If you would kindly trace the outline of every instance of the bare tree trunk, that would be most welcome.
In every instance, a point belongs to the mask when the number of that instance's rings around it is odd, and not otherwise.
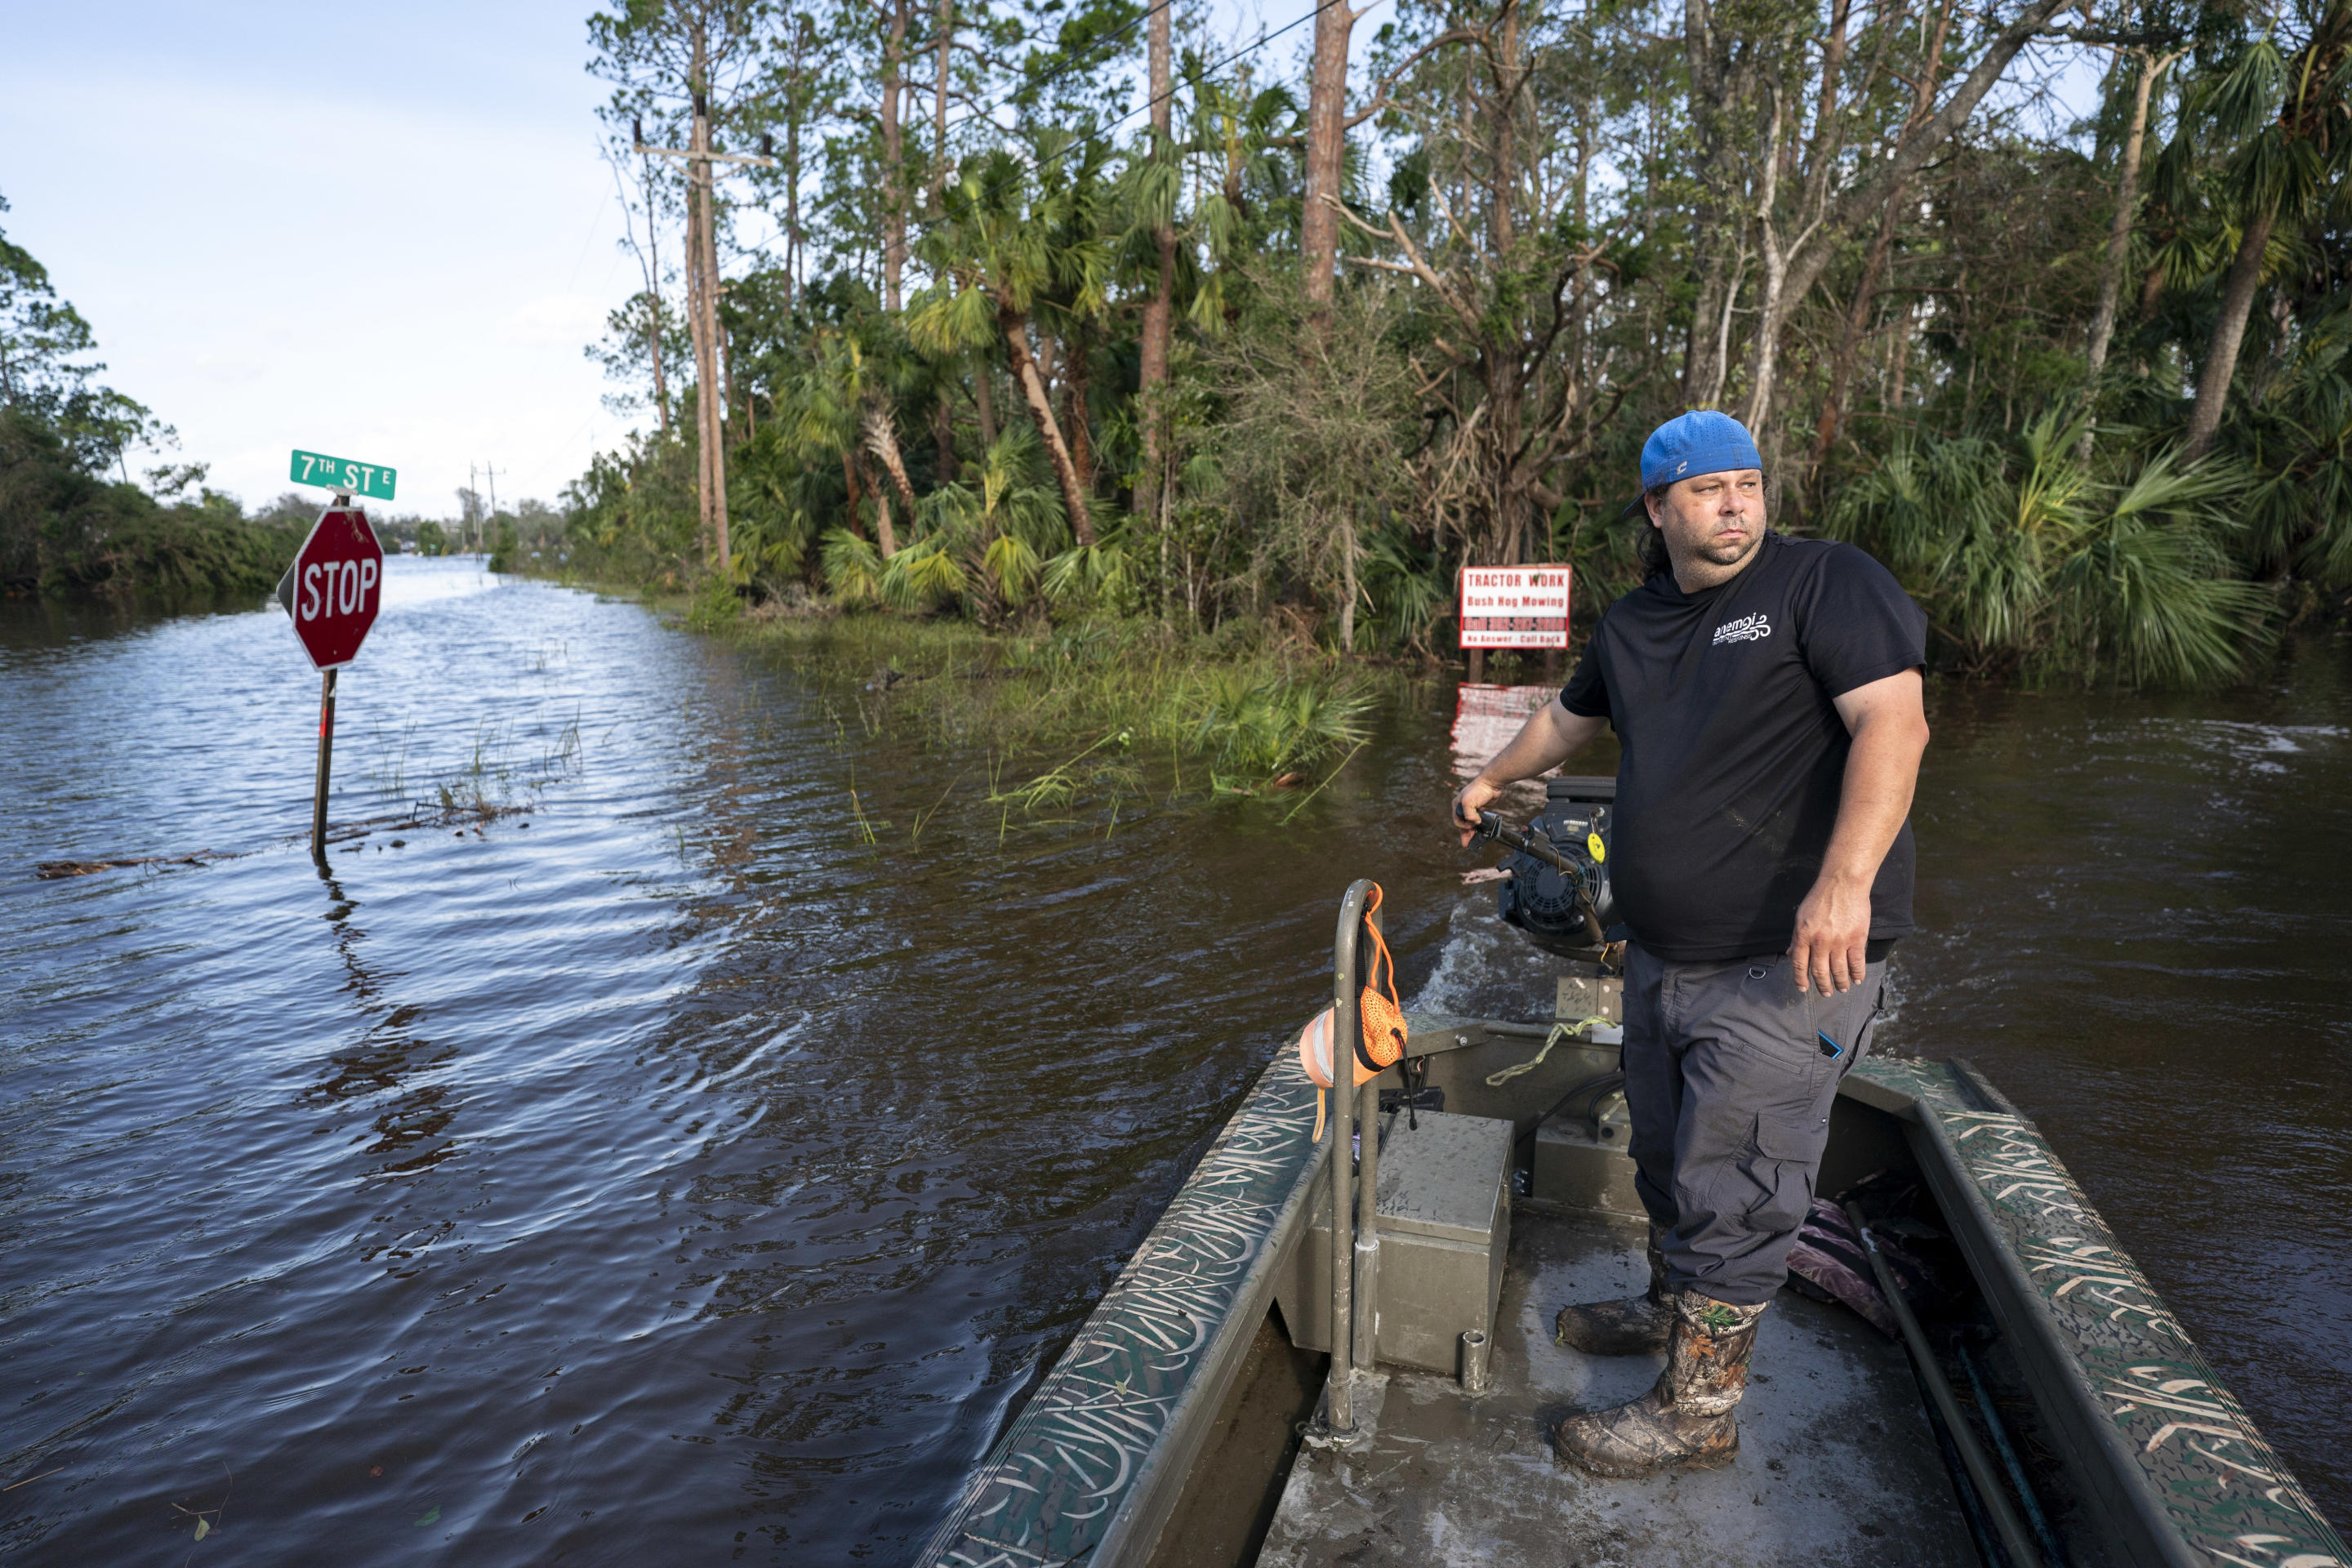
[[[2138,58],[2141,67],[2135,89],[2134,107],[2121,155],[2116,205],[2100,283],[2100,291],[2087,349],[2086,382],[2095,395],[2109,349],[2116,317],[2122,274],[2127,259],[2137,202],[2137,184],[2153,85],[2157,77],[2181,57],[2178,52],[2158,58],[2150,49],[2136,48],[2128,52]],[[2095,426],[2087,424],[2078,444],[2077,458],[2087,462],[2092,451]]]
[[[1490,229],[1497,260],[1507,258],[1515,244],[1515,217],[1513,199],[1517,193],[1516,130],[1521,68],[1518,47],[1518,5],[1515,0],[1506,0],[1501,24],[1496,102],[1493,112],[1490,173],[1493,181]]]
[[[1684,0],[1684,46],[1689,79],[1688,110],[1692,133],[1697,143],[1697,188],[1694,207],[1694,263],[1697,284],[1682,379],[1682,400],[1689,406],[1712,407],[1720,397],[1727,369],[1727,326],[1745,259],[1745,213],[1734,196],[1739,183],[1732,118],[1741,86],[1734,78],[1729,52],[1717,38],[1708,0]]]
[[[1322,0],[1316,12],[1309,100],[1301,237],[1303,292],[1313,315],[1322,317],[1332,297],[1337,259],[1339,216],[1333,205],[1343,195],[1347,72],[1349,38],[1356,16],[1345,0]]]
[[[947,138],[951,50],[955,28],[953,0],[938,0],[936,13],[937,31],[935,84],[933,109],[933,168],[930,184],[930,209],[934,216],[944,211],[944,190],[949,164]]]
[[[1152,228],[1158,271],[1142,315],[1137,405],[1140,422],[1141,469],[1134,500],[1136,511],[1146,518],[1158,517],[1161,479],[1165,392],[1169,374],[1175,238],[1171,224],[1160,220]],[[1148,85],[1154,158],[1166,158],[1171,155],[1172,53],[1169,11],[1174,0],[1150,0]]]
[[[1916,315],[1916,306],[1906,303],[1892,345],[1894,363],[1892,374],[1893,384],[1888,407],[1898,412],[1904,407],[1906,396],[1907,358]]]
[[[2111,223],[2108,245],[2088,350],[2089,380],[2095,383],[2103,369],[2116,320],[2123,268],[2127,258],[2137,204],[2137,189],[2154,79],[2179,57],[2176,53],[2157,60],[2147,50],[2135,50],[2142,65],[2136,86],[2133,110],[2121,156],[2116,208]]]
[[[715,241],[715,210],[712,166],[708,157],[712,146],[706,91],[697,89],[693,150],[705,155],[688,163],[698,183],[693,194],[698,198],[701,285],[698,302],[701,326],[698,349],[698,406],[705,454],[703,510],[719,569],[723,574],[732,569],[727,502],[724,453],[726,405],[717,318],[717,298],[719,283]],[[698,34],[698,62],[702,42]]]
[[[2264,255],[2275,218],[2275,205],[2265,207],[2247,225],[2227,278],[2208,353],[2201,370],[2185,443],[2185,456],[2193,461],[2208,449],[2216,433],[2223,413],[2247,320],[2259,285]]]
[[[1775,218],[1783,121],[1781,94],[1768,87],[1772,104],[1762,159],[1762,187],[1757,207],[1763,275],[1756,343],[1756,360],[1741,420],[1765,447],[1766,465],[1772,466],[1771,449],[1779,445],[1766,426],[1774,389],[1780,328],[1786,307],[1784,302],[1790,252],[1803,242],[1801,235],[1794,246],[1782,247]]]
[[[943,390],[942,395],[934,400],[932,410],[932,431],[937,455],[938,479],[944,483],[956,482],[960,478],[960,459],[955,446],[952,411]]]
[[[902,279],[906,249],[906,211],[901,116],[902,81],[908,26],[908,0],[892,0],[884,52],[880,117],[882,144],[883,259],[884,309],[894,313],[902,309]]]
[[[1815,114],[1813,142],[1816,150],[1825,150],[1831,143],[1839,95],[1839,79],[1847,48],[1847,30],[1851,10],[1851,0],[1833,0],[1828,37],[1823,47],[1821,89]]]
[[[712,522],[709,503],[709,448],[701,411],[709,400],[709,384],[702,377],[705,358],[701,304],[700,230],[702,211],[694,163],[687,163],[688,195],[684,242],[686,250],[684,285],[689,342],[695,360],[698,381],[691,393],[696,404],[693,438],[696,455],[696,490],[698,509],[697,553],[707,562],[711,547]]]
[[[719,421],[723,394],[712,325],[714,268],[707,263],[715,254],[712,228],[710,133],[706,76],[708,55],[708,36],[698,25],[692,35],[688,85],[692,109],[688,164],[688,305],[697,373],[696,398],[699,531],[706,561],[714,551],[722,572],[727,563],[720,509],[723,503],[723,473]]]
[[[1079,544],[1090,547],[1096,543],[1086,487],[1082,486],[1069,450],[1054,416],[1050,396],[1026,342],[1027,321],[1021,312],[1001,302],[998,307],[999,326],[1006,341],[1013,378],[1024,396],[1054,468],[1075,538]]]
[[[886,562],[896,553],[897,546],[891,510],[890,495],[887,487],[877,486],[874,490],[877,540],[880,555]]]
[[[1041,382],[1050,397],[1055,383],[1057,341],[1050,334],[1040,330],[1034,357],[1034,362]]]
[[[1878,280],[1885,268],[1906,187],[1899,184],[1891,194],[1869,252],[1853,300],[1843,323],[1832,360],[1830,384],[1819,420],[1809,469],[1817,472],[1825,464],[1837,435],[1859,347],[1872,312]]]
[[[1454,211],[1466,218],[1472,211],[1470,193],[1470,171],[1473,163],[1472,149],[1475,140],[1476,94],[1475,72],[1466,68],[1463,73],[1456,136],[1457,145]]]
[[[1576,171],[1573,188],[1573,214],[1579,235],[1585,235],[1590,218],[1590,177],[1592,162],[1592,102],[1589,94],[1579,100]],[[1589,263],[1579,266],[1575,289],[1578,306],[1570,326],[1569,363],[1580,385],[1588,382],[1591,368],[1587,328],[1589,310],[1591,268]],[[1591,410],[1589,400],[1582,412],[1588,433]]]
[[[786,299],[788,306],[797,301],[803,238],[799,201],[802,173],[800,141],[804,104],[801,96],[806,78],[802,61],[811,37],[811,21],[803,15],[795,31],[787,89],[788,111],[786,125],[785,174]]]
[[[935,218],[945,212],[944,195],[948,171],[948,110],[955,19],[953,0],[937,0],[935,14],[935,74],[932,112],[932,151],[928,210]],[[945,366],[932,410],[933,437],[938,454],[937,477],[943,483],[956,482],[960,477],[960,459],[955,447],[953,413],[944,381],[944,374],[952,374],[952,365]],[[943,268],[937,281],[941,289],[951,289],[955,285]]]
[[[1081,488],[1089,495],[1094,494],[1096,475],[1091,447],[1090,416],[1090,347],[1082,332],[1067,345],[1067,357],[1063,378],[1063,427]]]
[[[998,426],[993,406],[992,387],[992,364],[983,353],[977,363],[974,376],[974,399],[983,453],[992,448],[998,437]]]
[[[1706,352],[1709,379],[1696,387],[1692,402],[1701,408],[1715,408],[1722,400],[1731,363],[1731,328],[1733,315],[1750,254],[1743,243],[1732,259],[1727,277],[1714,281],[1719,309]],[[1697,353],[1698,345],[1696,341],[1702,321],[1695,317],[1691,352]]]

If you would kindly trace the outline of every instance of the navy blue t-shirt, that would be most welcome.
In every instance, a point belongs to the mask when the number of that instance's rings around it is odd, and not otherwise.
[[[1623,744],[1610,860],[1614,900],[1633,939],[1657,956],[1675,963],[1719,960],[1786,951],[1800,905],[1816,879],[1836,821],[1850,738],[1832,699],[1924,663],[1926,616],[1881,564],[1853,545],[1766,532],[1750,564],[1725,584],[1688,595],[1664,573],[1609,607],[1559,700],[1570,713],[1609,719]],[[1882,864],[1872,889],[1874,943],[1912,931],[1915,845],[1906,821]]]

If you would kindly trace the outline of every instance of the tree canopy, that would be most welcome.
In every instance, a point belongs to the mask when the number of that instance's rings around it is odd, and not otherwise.
[[[650,425],[568,492],[580,565],[937,615],[1133,613],[1200,627],[1279,613],[1337,647],[1441,650],[1460,564],[1570,560],[1585,618],[1639,577],[1626,501],[1643,435],[1683,407],[1727,407],[1757,431],[1780,527],[1846,536],[1882,554],[1928,607],[1951,667],[2178,683],[2229,679],[2283,623],[2352,586],[2352,301],[2346,278],[2352,0],[2294,0],[2283,7],[1957,0],[1400,0],[1350,78],[1355,9],[1334,0],[1272,34],[1221,38],[1202,9],[1118,0],[638,1],[591,27],[644,281],[593,350]],[[701,300],[715,303],[707,345],[678,329]],[[709,168],[708,226],[688,199]]]

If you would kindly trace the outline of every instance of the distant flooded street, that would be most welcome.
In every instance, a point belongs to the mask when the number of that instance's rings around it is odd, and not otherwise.
[[[1383,881],[1408,997],[1444,1009],[1549,1009],[1548,963],[1498,922],[1443,827],[1455,691],[1428,684],[1287,827],[1291,802],[1122,805],[1118,820],[1032,825],[984,804],[992,758],[931,745],[876,694],[823,689],[761,655],[669,627],[637,605],[410,557],[392,563],[383,616],[341,687],[333,821],[397,818],[421,803],[516,809],[370,830],[314,867],[305,848],[319,684],[277,609],[160,620],[0,604],[0,1547],[6,1563],[536,1563],[906,1562],[1260,1069],[1320,1000],[1335,899],[1354,875]],[[2256,691],[2188,699],[1930,689],[1935,735],[1916,809],[1923,933],[1898,951],[1898,1047],[1972,1058],[2035,1119],[2326,1511],[2352,1521],[2352,1344],[2343,1308],[2352,1264],[2352,652],[2331,632]],[[37,861],[215,855],[40,881]]]

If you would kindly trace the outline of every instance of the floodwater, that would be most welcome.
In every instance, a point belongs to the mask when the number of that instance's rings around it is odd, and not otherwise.
[[[982,803],[990,759],[929,747],[882,696],[808,683],[766,658],[668,627],[639,606],[482,574],[471,562],[398,560],[368,649],[341,682],[333,819],[353,824],[445,800],[530,808],[427,826],[379,823],[314,867],[305,851],[317,683],[276,609],[155,620],[0,605],[0,1562],[904,1563],[1268,1058],[1318,1001],[1335,898],[1353,875],[1382,879],[1409,994],[1446,1007],[1522,1005],[1546,971],[1498,925],[1443,829],[1453,690],[1424,687],[1339,780],[1284,826],[1289,805],[1125,803],[1117,818],[1025,826]],[[1899,951],[1899,1044],[1976,1059],[2042,1125],[2326,1510],[2352,1519],[2341,1412],[2352,1405],[2352,662],[2341,639],[2305,639],[2274,679],[2231,697],[2130,699],[1939,690],[1917,821],[1926,932]],[[216,858],[37,881],[37,861],[197,853]]]

